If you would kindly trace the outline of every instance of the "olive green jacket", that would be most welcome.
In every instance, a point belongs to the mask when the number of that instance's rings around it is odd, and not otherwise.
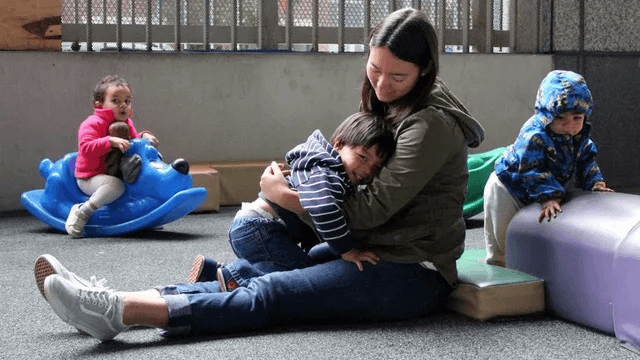
[[[343,205],[354,236],[367,249],[373,251],[383,260],[407,263],[431,262],[452,286],[457,282],[456,261],[464,251],[465,223],[463,217],[463,206],[467,189],[468,173],[467,165],[468,147],[477,147],[484,138],[484,130],[441,80],[437,79],[432,92],[425,107],[394,124],[397,147],[393,156],[372,183],[356,194],[347,198]]]

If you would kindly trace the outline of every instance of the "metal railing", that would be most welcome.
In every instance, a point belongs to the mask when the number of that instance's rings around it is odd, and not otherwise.
[[[515,43],[516,0],[62,0],[63,51],[123,51],[136,50],[151,51],[280,50],[326,52],[360,52],[365,50],[363,43],[372,26],[390,12],[406,7],[421,9],[427,13],[437,29],[442,52],[510,52]]]

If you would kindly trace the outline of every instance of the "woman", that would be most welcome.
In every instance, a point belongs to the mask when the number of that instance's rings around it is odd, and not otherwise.
[[[123,293],[85,285],[60,265],[44,282],[46,297],[54,310],[66,322],[102,340],[111,339],[131,325],[141,325],[162,328],[166,334],[223,333],[312,320],[359,321],[374,321],[411,318],[427,314],[443,303],[456,281],[455,261],[463,251],[465,230],[462,212],[468,175],[466,166],[467,146],[477,146],[483,139],[483,129],[436,76],[438,69],[437,39],[433,28],[423,13],[412,9],[403,9],[390,14],[373,29],[362,92],[362,110],[388,117],[394,129],[397,145],[395,153],[372,183],[345,204],[345,210],[364,251],[371,251],[379,256],[362,270],[341,258],[321,264],[299,264],[301,249],[285,236],[272,237],[263,242],[249,241],[231,246],[252,246],[256,254],[233,262],[239,269],[264,256],[275,257],[281,268],[288,258],[295,259],[286,271],[270,272],[248,278],[248,283],[230,292],[222,292],[217,281],[165,286],[143,292]],[[278,166],[274,164],[263,176],[261,185],[268,199],[295,211],[297,197],[287,189]],[[248,238],[235,236],[239,243]]]

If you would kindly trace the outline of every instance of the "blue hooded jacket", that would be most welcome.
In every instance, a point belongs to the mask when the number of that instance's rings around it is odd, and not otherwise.
[[[589,135],[591,125],[586,121],[592,112],[593,104],[591,94],[584,79],[581,75],[568,71],[552,71],[543,79],[537,94],[534,114],[523,126],[514,144],[509,146],[495,164],[495,173],[512,195],[525,204],[564,198],[569,180],[575,176],[578,186],[584,190],[590,190],[596,182],[604,180],[595,158],[598,150]],[[575,136],[555,134],[549,126],[555,117],[565,112],[580,112],[585,114],[585,120],[582,130]]]

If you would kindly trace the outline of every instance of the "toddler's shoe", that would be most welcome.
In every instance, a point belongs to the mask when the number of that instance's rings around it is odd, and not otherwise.
[[[44,286],[45,279],[50,275],[57,274],[70,281],[85,287],[94,288],[105,288],[106,279],[97,280],[96,276],[91,276],[90,280],[87,280],[66,269],[53,255],[45,254],[38,257],[34,265],[34,270],[35,280],[38,288],[43,297],[45,297]]]
[[[206,257],[199,253],[195,258],[188,277],[187,283],[191,283],[212,281],[216,280],[217,268],[221,266],[216,260]]]
[[[65,228],[68,234],[73,237],[76,238],[82,237],[83,230],[89,218],[84,212],[80,211],[80,206],[83,204],[76,204],[72,206],[72,207],[67,219],[65,223]]]
[[[60,275],[54,274],[46,278],[44,284],[45,297],[56,314],[65,322],[79,329],[102,341],[106,341],[112,339],[120,333],[128,328],[122,321],[123,305],[122,297],[111,290],[85,287],[66,279]]]
[[[233,291],[239,286],[235,279],[234,280],[230,272],[225,266],[221,266],[217,268],[216,276],[220,286],[221,292]]]
[[[198,254],[195,259],[191,268],[187,282],[191,283],[213,281],[217,280],[220,285],[220,289],[222,292],[231,291],[238,287],[237,282],[232,278],[231,274],[224,266],[224,265],[211,258],[206,257],[200,254]]]

